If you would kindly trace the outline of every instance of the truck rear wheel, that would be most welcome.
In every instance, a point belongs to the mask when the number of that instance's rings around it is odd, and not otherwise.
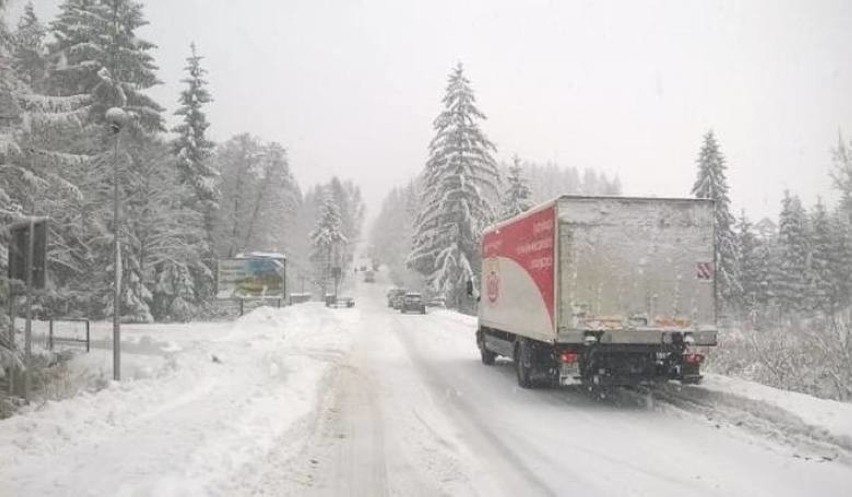
[[[525,339],[520,339],[515,347],[514,361],[516,370],[518,385],[522,388],[528,389],[534,387],[535,385],[531,378],[532,360],[532,352],[531,348]]]
[[[491,351],[486,349],[484,346],[480,346],[481,361],[485,365],[493,365],[495,362],[497,354]]]
[[[481,355],[481,360],[483,364],[488,365],[493,365],[495,361],[497,354],[487,349],[485,345],[484,340],[483,334],[481,330],[479,330],[476,335],[477,345]]]

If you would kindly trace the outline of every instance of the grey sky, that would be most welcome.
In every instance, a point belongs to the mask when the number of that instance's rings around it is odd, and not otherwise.
[[[819,194],[834,200],[830,179],[830,148],[836,144],[838,129],[852,136],[852,1],[583,1],[433,0],[424,2],[291,0],[150,0],[144,3],[151,25],[141,34],[159,46],[156,56],[164,84],[151,94],[172,112],[181,86],[179,81],[190,41],[195,41],[205,59],[215,100],[209,111],[214,139],[221,140],[243,131],[283,143],[289,150],[292,169],[303,187],[337,175],[358,180],[373,213],[390,187],[404,183],[422,168],[449,70],[456,61],[464,62],[482,110],[490,117],[483,125],[504,160],[515,153],[528,160],[594,168],[620,177],[627,194],[687,195],[695,177],[695,161],[704,131],[714,128],[729,162],[729,180],[735,209],[745,207],[752,217],[777,214],[783,189],[797,191],[810,206]],[[37,0],[36,11],[45,21],[55,15],[57,0]],[[9,22],[12,26],[23,1],[14,2]]]

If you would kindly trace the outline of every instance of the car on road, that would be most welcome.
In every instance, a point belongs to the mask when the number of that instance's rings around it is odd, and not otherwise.
[[[364,281],[364,282],[371,283],[375,282],[375,275],[373,271],[369,270],[365,272]]]
[[[445,297],[441,296],[434,296],[426,301],[426,307],[431,307],[446,308],[446,301]]]
[[[406,293],[406,290],[401,288],[390,288],[386,294],[387,298],[387,305],[392,308],[399,309],[401,305],[402,299]]]
[[[355,301],[353,297],[349,296],[340,296],[333,294],[325,294],[325,303],[326,307],[345,307],[349,308],[354,307]]]
[[[401,313],[412,312],[418,312],[421,314],[426,314],[426,306],[420,293],[412,292],[407,292],[402,299],[402,305],[400,309]]]

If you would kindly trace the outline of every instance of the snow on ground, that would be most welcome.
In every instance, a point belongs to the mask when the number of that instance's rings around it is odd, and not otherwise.
[[[692,412],[701,412],[711,422],[744,427],[767,438],[791,446],[796,450],[795,457],[819,460],[841,460],[852,465],[852,404],[817,398],[803,394],[774,388],[741,379],[712,374],[708,374],[700,386],[680,387],[674,384],[658,390],[653,394],[659,399]]]
[[[197,324],[180,326],[185,333],[157,325],[129,327],[123,339],[125,380],[93,394],[85,392],[73,399],[36,405],[28,412],[0,422],[0,495],[217,495],[224,482],[271,449],[278,437],[316,406],[318,389],[330,366],[345,356],[349,346],[348,324],[359,318],[357,310],[335,314],[318,304],[305,304],[283,309],[260,308],[232,324]],[[74,360],[70,374],[111,378],[111,355],[97,350]]]
[[[804,394],[778,389],[742,379],[715,374],[706,374],[701,385],[681,388],[675,384],[663,390],[663,394],[677,393],[678,397],[696,399],[702,396],[710,398],[714,408],[718,408],[721,402],[737,405],[740,409],[747,410],[753,415],[768,418],[778,417],[777,412],[784,412],[779,418],[785,418],[807,429],[812,436],[825,439],[852,451],[852,404],[818,398]],[[432,311],[437,316],[446,321],[474,327],[476,322],[476,317],[463,315],[450,311]],[[784,419],[775,419],[774,423],[780,423]]]
[[[852,449],[852,404],[830,400],[816,398],[808,395],[774,388],[749,381],[712,374],[706,376],[705,380],[701,386],[705,389],[764,403],[785,410],[798,417],[805,423],[818,429],[824,430],[838,440],[843,441],[848,448]]]
[[[355,309],[329,309],[314,303],[279,309],[262,308],[233,323],[126,327],[127,380],[65,401],[45,403],[0,424],[0,495],[216,496],[359,495],[537,495],[760,496],[841,495],[852,480],[849,435],[850,406],[713,375],[700,387],[665,386],[649,394],[623,389],[601,400],[576,389],[522,390],[517,385],[512,363],[501,359],[493,366],[481,365],[474,341],[475,318],[432,308],[427,315],[403,315],[386,307],[383,284],[358,283]],[[72,371],[99,379],[109,378],[108,326],[97,327],[98,351],[74,360]]]

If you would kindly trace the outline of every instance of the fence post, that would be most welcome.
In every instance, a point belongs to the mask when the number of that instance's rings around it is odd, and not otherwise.
[[[48,349],[51,351],[55,350],[54,349],[54,339],[53,341],[54,333],[54,323],[53,318],[49,318],[49,326],[48,345]]]
[[[240,299],[240,316],[243,316],[244,312],[244,299]]]
[[[90,322],[87,318],[86,323],[86,349],[87,353],[90,352]]]

